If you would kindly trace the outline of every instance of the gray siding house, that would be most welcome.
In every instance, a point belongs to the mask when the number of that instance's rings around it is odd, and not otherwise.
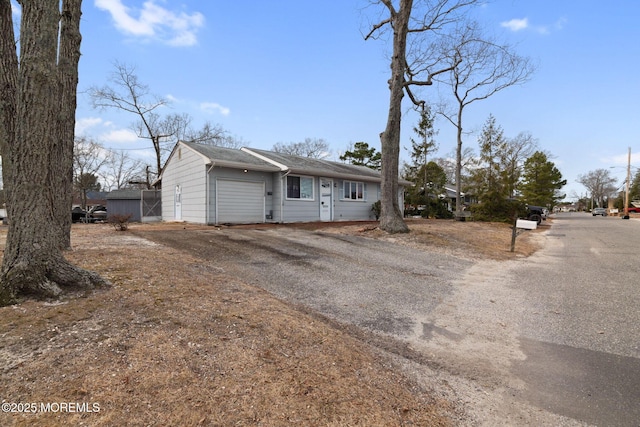
[[[369,168],[317,159],[306,158],[250,148],[232,149],[194,143],[179,142],[172,152],[161,175],[162,191],[162,220],[167,221],[182,221],[205,224],[332,221],[375,219],[371,207],[380,197],[380,173]],[[399,203],[403,206],[403,187],[411,183],[400,180],[401,186],[398,190]]]

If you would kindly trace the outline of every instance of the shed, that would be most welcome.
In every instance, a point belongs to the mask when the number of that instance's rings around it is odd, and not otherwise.
[[[119,189],[109,192],[106,197],[108,217],[115,215],[131,215],[130,221],[135,222],[140,222],[142,218],[141,215],[141,189]]]

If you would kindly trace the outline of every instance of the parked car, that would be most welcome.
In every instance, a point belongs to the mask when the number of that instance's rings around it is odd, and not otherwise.
[[[96,205],[91,208],[87,213],[88,214],[89,222],[106,221],[107,217],[107,209],[105,206],[101,205]]]
[[[532,221],[536,221],[539,226],[542,221],[547,219],[547,209],[539,206],[527,205],[527,215],[526,219]]]
[[[84,221],[85,218],[87,213],[82,207],[78,206],[72,208],[71,213],[72,222],[79,222]]]
[[[640,207],[630,206],[632,207],[628,207],[627,213],[628,212],[640,213]]]
[[[600,215],[604,217],[605,216],[607,216],[607,210],[604,208],[594,208],[592,211],[592,216],[595,216]]]

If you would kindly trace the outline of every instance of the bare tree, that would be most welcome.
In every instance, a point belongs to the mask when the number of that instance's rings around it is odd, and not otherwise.
[[[616,179],[612,177],[609,170],[605,169],[596,169],[598,170],[591,171],[584,175],[579,175],[577,181],[579,183],[583,185],[590,193],[592,201],[596,201],[599,207],[603,207],[604,199],[609,197],[617,191],[616,183]]]
[[[138,182],[142,181],[140,170],[141,171],[144,165],[140,160],[134,159],[123,150],[112,151],[106,162],[101,169],[100,174],[106,188],[110,190],[126,188],[132,185],[132,181]],[[143,181],[146,183],[146,179]]]
[[[452,70],[452,66],[441,61],[428,37],[436,37],[453,24],[461,20],[469,7],[475,5],[480,0],[417,0],[414,6],[414,0],[399,0],[397,7],[392,0],[378,0],[372,3],[382,6],[385,18],[371,25],[369,33],[365,35],[365,40],[379,38],[387,30],[393,31],[393,47],[391,61],[391,76],[389,80],[390,96],[387,124],[381,135],[382,171],[380,228],[390,233],[405,232],[410,231],[403,219],[397,196],[398,186],[402,101],[405,93],[417,107],[423,103],[411,91],[412,86],[427,86],[432,84],[435,77]]]
[[[22,9],[20,47],[20,59],[17,55],[10,0],[0,0],[0,138],[0,143],[7,196],[7,209],[9,227],[0,276],[0,306],[12,303],[20,296],[50,297],[59,295],[66,289],[87,289],[109,284],[96,274],[73,266],[63,257],[63,250],[70,246],[72,175],[76,96],[81,37],[80,32],[81,0],[44,1],[38,0],[24,0],[20,2]]]
[[[93,107],[98,109],[113,108],[134,114],[139,118],[134,127],[138,137],[151,140],[156,156],[156,175],[161,175],[163,154],[168,148],[169,138],[175,135],[184,124],[184,117],[177,115],[163,119],[155,111],[169,103],[167,99],[151,94],[149,87],[140,81],[135,71],[135,67],[115,61],[114,66],[115,70],[109,79],[113,86],[106,85],[101,87],[93,86],[88,90]]]
[[[220,125],[211,123],[207,121],[200,129],[196,130],[191,128],[186,131],[185,135],[182,139],[186,141],[230,148],[239,148],[245,144],[242,138],[234,137]]]
[[[103,167],[110,161],[111,153],[98,143],[85,137],[79,137],[75,139],[73,158],[73,184],[74,188],[80,195],[83,209],[87,207],[87,192],[95,188],[97,183],[96,181]]]
[[[294,142],[286,144],[282,143],[276,143],[271,150],[277,152],[304,157],[320,159],[330,156],[329,145],[323,138],[305,138],[305,140],[301,142]]]
[[[193,119],[186,113],[161,116],[158,112],[161,108],[169,105],[169,101],[162,97],[152,94],[148,86],[140,81],[133,66],[116,62],[114,64],[115,69],[109,79],[111,84],[100,87],[94,86],[88,90],[94,108],[102,109],[113,108],[134,114],[138,119],[132,126],[138,137],[150,140],[155,152],[156,162],[154,176],[159,177],[167,156],[178,141],[182,140],[238,148],[243,141],[232,136],[220,126],[206,122],[201,129],[194,130],[191,124]],[[146,186],[150,189],[152,181],[151,174],[148,168],[145,174]]]
[[[474,102],[486,99],[504,89],[527,81],[533,73],[535,68],[528,58],[516,55],[510,45],[501,45],[483,36],[476,23],[469,23],[462,26],[449,38],[444,40],[441,46],[441,58],[448,65],[451,72],[435,77],[440,82],[447,86],[452,90],[455,100],[455,106],[451,112],[442,109],[438,112],[457,128],[456,176],[456,212],[460,212],[462,207],[461,198],[461,185],[463,118],[464,109]]]
[[[477,163],[477,155],[472,147],[465,147],[462,154],[462,175],[463,191],[466,191],[465,188],[469,179],[470,173]],[[443,157],[437,158],[434,160],[444,171],[447,178],[447,183],[455,184],[455,179],[456,163],[455,159],[456,155],[456,150],[454,149]]]

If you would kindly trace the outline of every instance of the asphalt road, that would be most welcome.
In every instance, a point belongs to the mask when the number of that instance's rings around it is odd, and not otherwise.
[[[496,395],[481,402],[470,396],[465,403],[492,407],[480,416],[482,425],[559,425],[640,426],[640,290],[637,248],[640,237],[640,221],[580,214],[559,214],[545,235],[545,249],[529,258],[512,262],[474,262],[440,254],[420,252],[402,245],[359,237],[293,229],[231,229],[183,230],[140,233],[151,240],[188,251],[289,302],[303,305],[334,319],[403,342],[446,370],[463,383],[477,396]],[[528,414],[491,423],[502,409],[509,414],[524,405]],[[562,421],[535,421],[539,411],[552,414]],[[506,400],[510,407],[501,408]]]
[[[547,234],[546,249],[513,271],[518,277],[514,286],[525,294],[521,313],[519,337],[521,348],[528,358],[514,365],[513,372],[527,383],[528,387],[521,392],[522,397],[545,409],[595,425],[606,426],[640,426],[640,268],[638,252],[640,240],[640,221],[573,213],[558,215],[551,230]]]

